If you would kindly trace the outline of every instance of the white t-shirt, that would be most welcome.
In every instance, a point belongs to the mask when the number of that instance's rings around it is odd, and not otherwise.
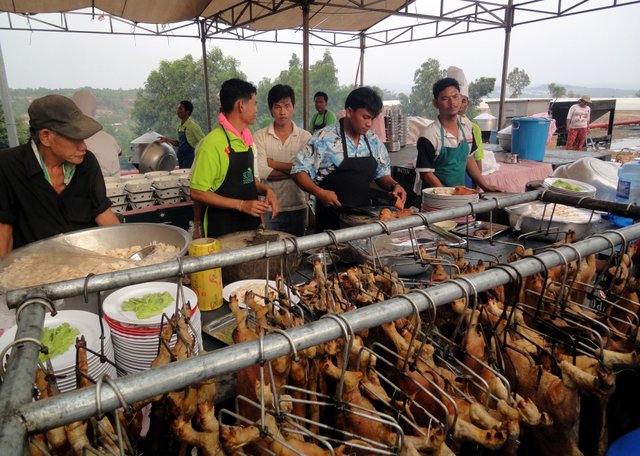
[[[119,157],[121,150],[118,144],[112,135],[102,130],[85,140],[87,147],[96,157],[100,165],[103,176],[108,176],[119,175],[120,169]]]
[[[253,135],[258,165],[258,175],[263,177],[262,181],[272,188],[278,199],[279,204],[282,211],[290,211],[304,209],[306,205],[305,193],[300,189],[292,178],[275,181],[266,180],[274,168],[267,166],[267,157],[277,161],[290,163],[297,154],[306,144],[312,136],[309,132],[298,127],[292,121],[293,131],[283,144],[274,131],[273,122],[267,127],[258,131]]]
[[[567,128],[587,128],[590,120],[590,108],[588,105],[584,107],[580,106],[580,104],[575,104],[570,107],[567,117]]]

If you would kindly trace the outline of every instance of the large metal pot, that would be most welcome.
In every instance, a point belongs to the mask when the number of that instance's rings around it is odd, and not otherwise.
[[[136,165],[140,164],[140,159],[145,149],[149,144],[153,143],[161,137],[159,133],[150,130],[132,141],[131,141],[130,145],[131,149],[131,162]]]
[[[173,148],[169,145],[165,143],[152,143],[146,147],[140,159],[139,169],[141,173],[145,173],[155,171],[170,171],[174,170],[177,164],[177,156]]]
[[[482,113],[477,116],[473,118],[473,122],[477,124],[480,127],[481,131],[493,131],[497,125],[497,121],[496,117],[488,113]]]
[[[264,279],[267,275],[267,264],[269,272],[269,279],[273,280],[277,274],[282,273],[282,268],[281,257],[272,257],[274,258],[260,260],[247,263],[233,265],[222,268],[223,284],[229,284],[240,280],[253,279]],[[258,230],[256,231],[243,231],[229,234],[218,237],[222,251],[227,251],[265,243],[277,241],[292,236],[287,233],[269,230]],[[285,273],[291,273],[300,265],[301,259],[301,254],[290,254],[285,256],[285,261],[284,265]]]

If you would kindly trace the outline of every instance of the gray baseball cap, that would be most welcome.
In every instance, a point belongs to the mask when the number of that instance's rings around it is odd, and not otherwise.
[[[38,130],[45,128],[51,130],[64,136],[76,140],[83,140],[92,136],[99,131],[102,130],[102,126],[92,118],[82,113],[82,112],[71,99],[61,95],[52,94],[37,99],[32,102],[28,109],[29,121],[31,127]]]

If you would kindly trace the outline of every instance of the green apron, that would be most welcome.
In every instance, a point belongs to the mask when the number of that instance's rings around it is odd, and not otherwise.
[[[458,127],[464,139],[455,148],[449,147],[445,147],[444,143],[445,134],[444,129],[441,124],[441,150],[435,161],[435,174],[445,187],[465,186],[465,175],[467,160],[470,150],[460,120],[458,120]]]

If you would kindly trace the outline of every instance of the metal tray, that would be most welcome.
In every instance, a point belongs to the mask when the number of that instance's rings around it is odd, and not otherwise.
[[[491,223],[484,221],[476,221],[465,225],[459,226],[451,231],[461,236],[468,236],[473,239],[477,239],[481,240],[488,239],[502,233],[510,228],[510,226],[495,223]]]

